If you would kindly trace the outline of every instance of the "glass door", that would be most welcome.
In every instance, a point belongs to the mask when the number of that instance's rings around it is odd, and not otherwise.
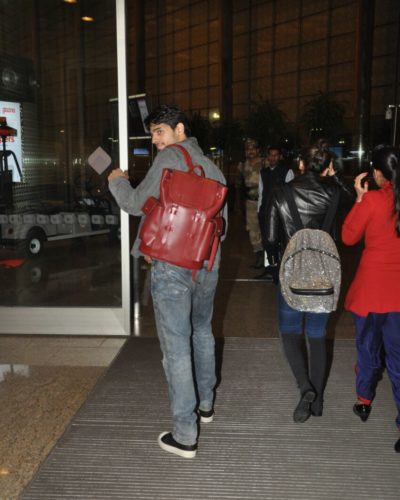
[[[126,95],[124,46],[125,42],[124,0],[16,0],[12,2],[0,0],[0,322],[0,333],[126,335],[130,333],[129,266],[129,226],[126,214],[122,214],[108,190],[107,176],[113,167],[124,164],[123,135],[127,136],[126,124],[112,108],[111,103],[122,92]],[[117,40],[117,21],[124,37]],[[114,140],[116,127],[121,141]]]

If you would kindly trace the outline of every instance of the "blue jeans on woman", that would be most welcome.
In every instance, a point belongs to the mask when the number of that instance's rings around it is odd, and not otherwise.
[[[288,305],[279,288],[278,297],[279,319],[279,330],[282,335],[289,334],[301,334],[303,331],[303,320],[304,322],[304,332],[308,338],[320,338],[325,336],[326,330],[326,325],[329,318],[329,313],[321,313],[303,312],[295,310]]]
[[[151,289],[158,336],[163,356],[163,365],[168,385],[169,395],[174,426],[172,434],[176,441],[184,445],[196,444],[198,431],[196,407],[208,412],[213,406],[214,388],[216,383],[215,364],[215,343],[211,327],[214,297],[218,279],[218,271],[202,269],[196,272],[195,280],[192,279],[192,271],[159,261],[154,261],[152,265]],[[194,372],[192,366],[192,358],[194,365]],[[196,394],[197,387],[198,401]]]

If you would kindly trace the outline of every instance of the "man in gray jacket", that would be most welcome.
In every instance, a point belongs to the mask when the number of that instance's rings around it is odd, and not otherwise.
[[[214,296],[217,284],[220,253],[219,249],[211,272],[204,268],[196,272],[195,280],[192,279],[192,270],[176,266],[144,256],[151,265],[151,290],[158,335],[163,356],[163,365],[168,385],[173,422],[173,431],[161,433],[157,441],[162,449],[185,458],[194,458],[197,450],[198,420],[203,423],[212,422],[214,415],[214,390],[216,382],[215,365],[215,344],[211,326]],[[194,163],[202,166],[207,177],[226,184],[223,174],[203,153],[194,137],[190,137],[190,131],[187,118],[178,107],[163,105],[153,111],[146,119],[146,124],[150,131],[153,143],[158,151],[156,158],[142,182],[134,190],[130,185],[127,173],[117,168],[108,177],[110,189],[121,209],[133,215],[143,216],[142,208],[146,200],[151,196],[159,198],[162,170],[166,168],[188,171],[182,153],[176,148],[166,148],[172,144],[178,143],[188,151]],[[139,248],[140,242],[138,236],[133,247],[133,254],[136,258],[141,255]],[[225,206],[224,213],[225,224],[227,221],[227,211]],[[194,363],[194,371],[192,367],[192,358]],[[199,401],[196,397],[196,387]]]

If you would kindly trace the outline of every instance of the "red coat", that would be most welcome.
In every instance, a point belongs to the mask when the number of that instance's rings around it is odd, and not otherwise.
[[[392,185],[387,181],[380,190],[367,192],[360,203],[355,203],[345,220],[342,229],[342,239],[345,244],[352,245],[365,238],[365,247],[354,279],[349,288],[345,302],[345,308],[361,316],[365,316],[370,312],[380,313],[391,312],[400,312],[400,239],[395,230],[395,224],[396,216],[393,212],[394,206]]]

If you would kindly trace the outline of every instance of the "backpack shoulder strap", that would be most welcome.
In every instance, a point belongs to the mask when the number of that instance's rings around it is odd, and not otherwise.
[[[300,215],[297,208],[292,191],[286,183],[283,187],[285,198],[288,204],[289,209],[295,226],[296,227],[296,231],[298,231],[304,228],[304,226],[301,220]]]
[[[327,212],[324,219],[321,229],[329,233],[330,233],[339,203],[340,193],[338,189],[334,194],[332,198]]]
[[[196,168],[200,171],[200,175],[203,177],[205,176],[203,167],[200,165],[194,165],[191,157],[187,150],[184,147],[177,143],[166,146],[168,147],[173,147],[179,150],[183,154],[185,162],[188,168],[190,174],[191,173],[195,173]]]

